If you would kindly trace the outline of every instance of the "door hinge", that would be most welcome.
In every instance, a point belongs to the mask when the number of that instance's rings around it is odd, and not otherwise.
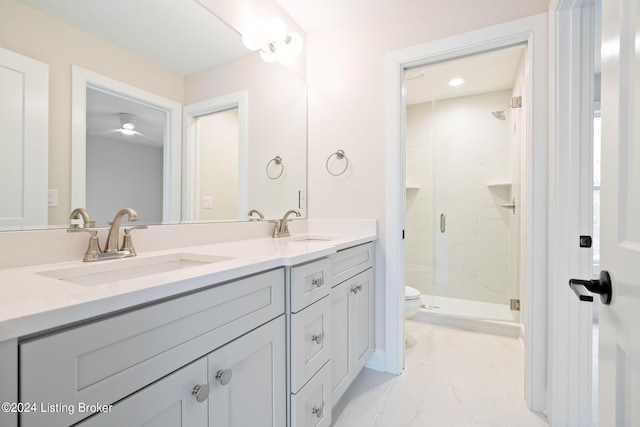
[[[511,103],[511,107],[515,109],[517,108],[521,108],[522,106],[522,97],[520,96],[514,96],[516,97],[512,97]]]
[[[513,311],[520,311],[520,300],[518,299],[511,299],[510,302],[510,309]]]

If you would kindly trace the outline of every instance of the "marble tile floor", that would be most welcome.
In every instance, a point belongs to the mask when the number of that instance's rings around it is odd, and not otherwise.
[[[407,319],[406,326],[407,333],[405,371],[399,377],[365,368],[333,409],[333,427],[464,427],[468,426],[541,427],[549,427],[543,415],[529,411],[526,407],[523,392],[524,365],[523,350],[518,339],[476,332],[463,331]]]

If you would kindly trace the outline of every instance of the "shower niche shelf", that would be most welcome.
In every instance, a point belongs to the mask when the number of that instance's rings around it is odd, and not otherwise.
[[[512,184],[507,182],[500,183],[496,183],[488,184],[488,187],[491,192],[500,199],[508,201],[512,200]]]
[[[508,182],[503,182],[501,183],[492,183],[488,184],[488,187],[491,188],[502,189],[506,189],[510,190],[512,186],[512,183]]]

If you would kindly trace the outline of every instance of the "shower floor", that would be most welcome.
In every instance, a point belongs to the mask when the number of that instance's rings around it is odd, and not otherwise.
[[[520,335],[520,325],[514,317],[508,305],[482,302],[422,294],[421,297],[422,307],[419,314],[414,317],[414,319],[445,326],[456,327],[461,329],[484,332],[507,336],[516,337]]]

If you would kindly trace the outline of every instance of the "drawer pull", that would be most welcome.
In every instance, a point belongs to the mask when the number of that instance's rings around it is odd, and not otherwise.
[[[317,345],[321,344],[322,340],[322,336],[321,334],[319,335],[313,335],[311,338],[312,341],[316,342]]]
[[[316,278],[312,279],[311,284],[319,288],[323,286],[323,278],[319,277],[321,278]]]
[[[208,384],[204,384],[200,385],[196,385],[193,389],[191,394],[195,396],[197,402],[201,403],[207,399],[209,394],[210,388]]]
[[[227,385],[230,381],[232,377],[232,370],[230,369],[226,369],[224,370],[220,370],[216,373],[216,377],[215,378],[219,381],[222,386]]]
[[[321,418],[322,414],[322,407],[313,407],[312,412],[312,414],[316,415],[317,418]]]

